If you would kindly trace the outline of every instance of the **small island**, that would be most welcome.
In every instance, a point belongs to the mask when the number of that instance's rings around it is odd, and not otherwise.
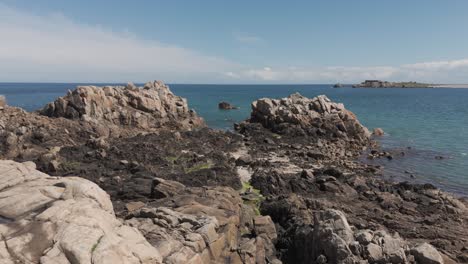
[[[354,88],[432,88],[435,86],[434,84],[422,83],[412,81],[408,82],[392,82],[377,80],[365,80],[365,81],[359,84],[351,86]]]

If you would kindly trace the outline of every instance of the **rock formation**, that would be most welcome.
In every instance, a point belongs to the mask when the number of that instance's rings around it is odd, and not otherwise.
[[[187,103],[186,99],[174,95],[165,84],[159,81],[147,82],[143,87],[139,88],[130,83],[126,86],[107,86],[103,87],[89,86],[80,86],[66,95],[47,105],[39,113],[51,117],[63,117],[71,119],[78,119],[99,122],[107,122],[115,125],[136,127],[145,129],[167,127],[173,126],[188,129],[203,126],[204,122],[194,111],[189,109]]]
[[[368,143],[369,134],[368,129],[361,125],[353,113],[345,109],[343,104],[331,102],[332,101],[323,95],[310,99],[297,93],[281,99],[272,99],[266,98],[260,99],[252,103],[252,110],[251,117],[248,121],[251,123],[259,123],[276,133],[282,134],[289,133],[308,135],[314,137],[324,137],[330,139],[337,138],[364,143]]]
[[[222,110],[229,110],[238,109],[238,107],[236,107],[227,102],[223,101],[218,104],[218,108]]]
[[[467,245],[463,237],[468,236],[466,223],[467,203],[438,190],[434,186],[405,183],[388,183],[377,174],[378,168],[359,163],[355,158],[369,142],[369,134],[354,116],[340,105],[321,97],[308,99],[296,94],[280,100],[260,99],[252,105],[252,117],[235,128],[242,134],[249,156],[249,170],[253,172],[250,179],[251,186],[266,197],[259,208],[262,214],[271,216],[277,227],[278,239],[276,249],[281,260],[286,263],[372,263],[420,263],[424,257],[415,250],[422,241],[435,246],[437,254],[428,252],[425,256],[441,256],[444,263],[466,262],[468,255],[463,249]]]
[[[276,259],[274,245],[276,238],[275,227],[269,216],[257,216],[250,206],[244,205],[238,193],[232,189],[223,187],[205,188],[190,188],[176,182],[158,179],[154,190],[168,195],[149,204],[134,201],[128,204],[124,223],[115,217],[112,204],[108,195],[95,184],[78,177],[51,177],[36,170],[33,162],[19,163],[11,161],[0,161],[0,232],[4,242],[0,246],[1,263],[117,263],[281,263]]]
[[[273,245],[276,240],[276,229],[269,216],[257,216],[250,206],[244,204],[237,191],[226,187],[187,187],[177,182],[157,179],[158,184],[153,185],[155,192],[169,195],[156,200],[141,208],[127,213],[125,223],[138,228],[144,235],[161,253],[164,263],[266,263],[279,262],[276,258],[276,252]]]
[[[51,177],[36,170],[33,162],[19,163],[11,161],[0,161],[0,232],[3,241],[0,246],[0,255],[1,263],[41,263],[45,264],[64,263],[161,263],[162,258],[158,251],[148,243],[138,230],[122,223],[115,217],[112,205],[108,195],[95,184],[83,179],[75,177],[62,178],[58,177]]]
[[[383,129],[381,128],[375,128],[372,133],[372,135],[377,136],[383,136],[385,133]]]
[[[0,156],[18,161],[36,161],[40,170],[48,174],[68,177],[51,177],[33,169],[33,164],[0,160],[0,231],[4,242],[0,247],[0,258],[7,263],[154,263],[345,263],[468,263],[468,202],[441,191],[429,184],[393,183],[381,179],[378,167],[360,163],[356,158],[371,141],[368,132],[350,111],[322,96],[311,99],[296,94],[280,100],[261,99],[253,103],[251,119],[236,126],[237,133],[197,127],[185,105],[160,84],[150,83],[146,87],[81,88],[45,107],[41,113],[28,113],[20,109],[6,106],[0,112]],[[162,103],[154,109],[148,105]]]

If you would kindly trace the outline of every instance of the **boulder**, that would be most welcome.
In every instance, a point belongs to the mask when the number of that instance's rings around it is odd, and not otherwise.
[[[67,95],[59,98],[53,102],[48,104],[39,112],[43,115],[51,117],[62,117],[70,119],[78,119],[90,122],[104,122],[115,125],[136,127],[145,129],[152,128],[158,128],[164,126],[173,126],[188,129],[204,126],[204,121],[194,111],[189,109],[186,99],[174,95],[164,83],[160,81],[147,82],[143,87],[137,87],[131,83],[126,86],[106,86],[102,87],[90,86],[79,86],[74,91],[69,91]]]
[[[151,193],[151,197],[158,199],[162,198],[171,197],[183,191],[184,191],[185,187],[184,185],[178,182],[174,181],[166,180],[159,178],[154,178],[152,184]]]
[[[383,129],[381,128],[374,128],[373,133],[372,131],[372,135],[377,136],[383,136],[385,134]]]
[[[410,253],[414,256],[417,263],[424,264],[443,264],[444,262],[442,257],[440,253],[431,245],[427,243],[423,243],[410,250]]]
[[[325,255],[329,262],[334,263],[350,263],[354,260],[353,255],[348,245],[354,240],[352,231],[343,212],[332,209],[317,212],[314,216],[313,247],[312,250],[314,252],[312,259],[314,259],[322,254]]]
[[[238,109],[238,107],[236,107],[227,102],[223,101],[218,104],[218,108],[222,110],[229,110]]]
[[[334,209],[326,209],[315,212],[313,222],[313,229],[307,226],[310,222],[306,217],[302,217],[291,238],[294,242],[294,255],[288,255],[288,262],[293,263],[408,263],[408,242],[400,238],[398,234],[390,235],[384,230],[373,231],[366,229],[359,229],[350,226],[344,212]]]
[[[162,259],[160,253],[150,245],[138,230],[122,223],[115,217],[112,204],[107,194],[94,183],[78,177],[51,177],[36,170],[33,162],[20,163],[4,160],[0,160],[0,231],[3,241],[0,246],[0,254],[3,263],[41,263],[45,264],[66,263],[161,263]]]

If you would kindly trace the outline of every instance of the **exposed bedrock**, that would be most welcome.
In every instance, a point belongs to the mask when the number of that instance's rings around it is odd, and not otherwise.
[[[275,226],[270,217],[257,215],[251,206],[243,203],[238,192],[228,187],[187,187],[177,182],[159,179],[153,185],[153,191],[159,198],[145,204],[141,204],[141,208],[125,212],[125,223],[138,228],[153,246],[159,249],[165,263],[281,263],[276,257],[274,245],[277,236]]]
[[[337,139],[342,139],[348,141],[354,141],[358,143],[367,144],[370,134],[366,127],[361,125],[354,114],[346,109],[343,104],[333,102],[324,95],[317,96],[311,99],[297,93],[281,99],[272,99],[266,98],[260,99],[252,103],[252,110],[251,117],[247,122],[254,123],[259,123],[276,133],[282,134],[299,135],[307,135],[318,138]]]
[[[31,163],[0,162],[0,230],[4,243],[0,243],[0,259],[30,263],[112,263],[291,263],[468,263],[468,203],[439,190],[429,184],[392,183],[382,180],[376,167],[359,163],[355,158],[371,141],[368,132],[350,111],[322,96],[309,99],[296,94],[280,100],[260,99],[253,104],[252,118],[236,126],[238,133],[201,128],[190,122],[190,111],[159,83],[152,83],[145,87],[82,88],[83,92],[75,91],[45,108],[52,117],[7,106],[0,110],[0,153],[2,157],[23,161],[36,161],[40,170],[48,174],[68,177],[54,177],[38,172]],[[161,106],[151,108],[157,94]],[[141,99],[130,99],[137,92]],[[172,102],[167,109],[162,102]]]
[[[0,232],[2,239],[0,246],[0,255],[1,263],[40,263],[44,264],[89,263],[161,263],[162,258],[157,249],[150,245],[137,229],[124,224],[115,217],[112,205],[108,195],[95,184],[78,177],[51,177],[36,170],[33,162],[21,163],[1,160],[0,165]]]
[[[19,163],[11,161],[0,161],[0,232],[2,239],[0,246],[1,264],[26,263],[60,264],[73,263],[93,264],[108,263],[232,263],[281,263],[276,257],[274,245],[276,238],[276,229],[270,217],[257,215],[251,206],[244,204],[237,191],[227,187],[187,187],[177,182],[160,179],[155,179],[152,189],[160,198],[148,203],[137,201],[127,203],[125,212],[120,213],[126,220],[116,218],[109,196],[94,183],[78,177],[52,177],[37,171],[33,162]]]
[[[189,130],[205,126],[203,119],[188,107],[186,99],[174,95],[164,83],[158,81],[150,82],[139,88],[131,84],[125,86],[107,87],[83,86],[79,87],[45,106],[41,111],[31,113],[18,108],[4,105],[4,99],[0,104],[0,155],[4,158],[20,160],[31,160],[41,155],[48,155],[43,159],[48,161],[61,147],[82,145],[84,143],[99,144],[107,138],[129,137],[144,132],[152,132],[162,130]]]
[[[202,118],[198,117],[194,111],[189,109],[186,99],[175,95],[169,90],[169,87],[159,80],[146,83],[143,87],[137,87],[131,83],[126,86],[107,86],[103,87],[89,86],[80,86],[66,95],[45,106],[40,112],[41,114],[52,117],[63,117],[71,119],[79,119],[102,122],[103,121],[118,125],[130,126],[147,129],[150,128],[170,127],[191,128],[203,126],[204,122]]]
[[[249,158],[248,166],[252,172],[250,181],[252,186],[266,197],[260,208],[262,214],[269,215],[276,224],[278,236],[276,247],[280,259],[285,263],[461,263],[468,261],[468,234],[466,202],[441,191],[429,184],[423,185],[385,182],[378,174],[379,169],[360,163],[354,159],[367,145],[372,144],[368,130],[360,124],[356,117],[340,104],[336,104],[321,96],[311,99],[296,94],[279,100],[271,99],[260,99],[252,104],[252,117],[235,127],[243,135]],[[425,251],[419,254],[418,248]]]

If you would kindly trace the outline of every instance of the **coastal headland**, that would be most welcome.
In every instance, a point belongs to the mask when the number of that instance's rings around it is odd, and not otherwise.
[[[152,81],[138,88],[134,85],[97,87],[81,86],[32,113],[8,105],[8,97],[0,105],[0,232],[3,241],[0,245],[0,259],[5,263],[273,263],[468,263],[468,201],[445,192],[430,184],[386,181],[380,177],[380,167],[361,163],[357,158],[368,150],[378,153],[379,147],[371,134],[345,106],[324,96],[308,98],[296,93],[281,99],[263,98],[252,102],[251,117],[234,126],[234,131],[224,131],[208,128],[202,118],[189,107],[185,99],[173,94],[164,82]]]

